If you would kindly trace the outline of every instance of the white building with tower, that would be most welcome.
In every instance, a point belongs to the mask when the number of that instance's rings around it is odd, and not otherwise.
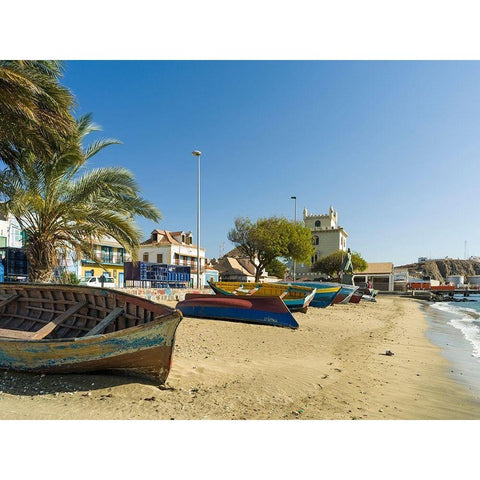
[[[309,213],[305,207],[303,211],[303,219],[305,226],[309,228],[312,234],[312,243],[315,248],[315,252],[311,259],[311,264],[316,263],[320,258],[328,255],[338,250],[346,251],[348,234],[342,227],[338,225],[338,213],[331,205],[327,214],[317,214]],[[303,264],[297,265],[297,274],[303,275],[309,273],[311,269],[311,265]]]

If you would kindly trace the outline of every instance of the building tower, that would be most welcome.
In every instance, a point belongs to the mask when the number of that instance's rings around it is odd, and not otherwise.
[[[327,214],[315,214],[309,213],[305,207],[303,213],[303,218],[305,226],[309,228],[312,234],[312,243],[315,248],[315,252],[311,259],[312,265],[322,257],[330,254],[338,250],[347,251],[347,239],[348,235],[344,229],[338,225],[338,213],[331,205]],[[310,271],[310,265],[304,265],[301,269],[301,274]]]

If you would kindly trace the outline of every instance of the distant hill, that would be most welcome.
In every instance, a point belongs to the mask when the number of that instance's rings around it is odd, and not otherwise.
[[[410,275],[419,277],[428,276],[441,282],[445,282],[447,276],[462,275],[466,277],[473,275],[480,275],[480,262],[473,260],[447,259],[439,259],[437,260],[431,260],[399,266],[395,266],[395,269],[407,269]]]

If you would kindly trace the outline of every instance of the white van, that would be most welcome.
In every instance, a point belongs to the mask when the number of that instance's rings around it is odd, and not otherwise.
[[[85,286],[102,287],[102,284],[99,276],[92,276],[88,277],[81,277],[80,280],[79,285]],[[114,288],[115,286],[114,278],[105,276],[104,278],[104,282],[103,287],[106,288]]]

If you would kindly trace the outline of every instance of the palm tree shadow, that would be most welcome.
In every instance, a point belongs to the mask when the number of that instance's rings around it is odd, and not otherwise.
[[[28,396],[33,396],[60,393],[68,393],[85,392],[110,388],[129,384],[140,383],[144,385],[154,386],[163,390],[173,389],[172,388],[163,386],[151,380],[140,377],[122,375],[117,373],[107,372],[98,372],[86,374],[75,373],[69,374],[51,374],[45,375],[33,373],[5,371],[0,371],[0,393],[5,393],[13,395]]]

